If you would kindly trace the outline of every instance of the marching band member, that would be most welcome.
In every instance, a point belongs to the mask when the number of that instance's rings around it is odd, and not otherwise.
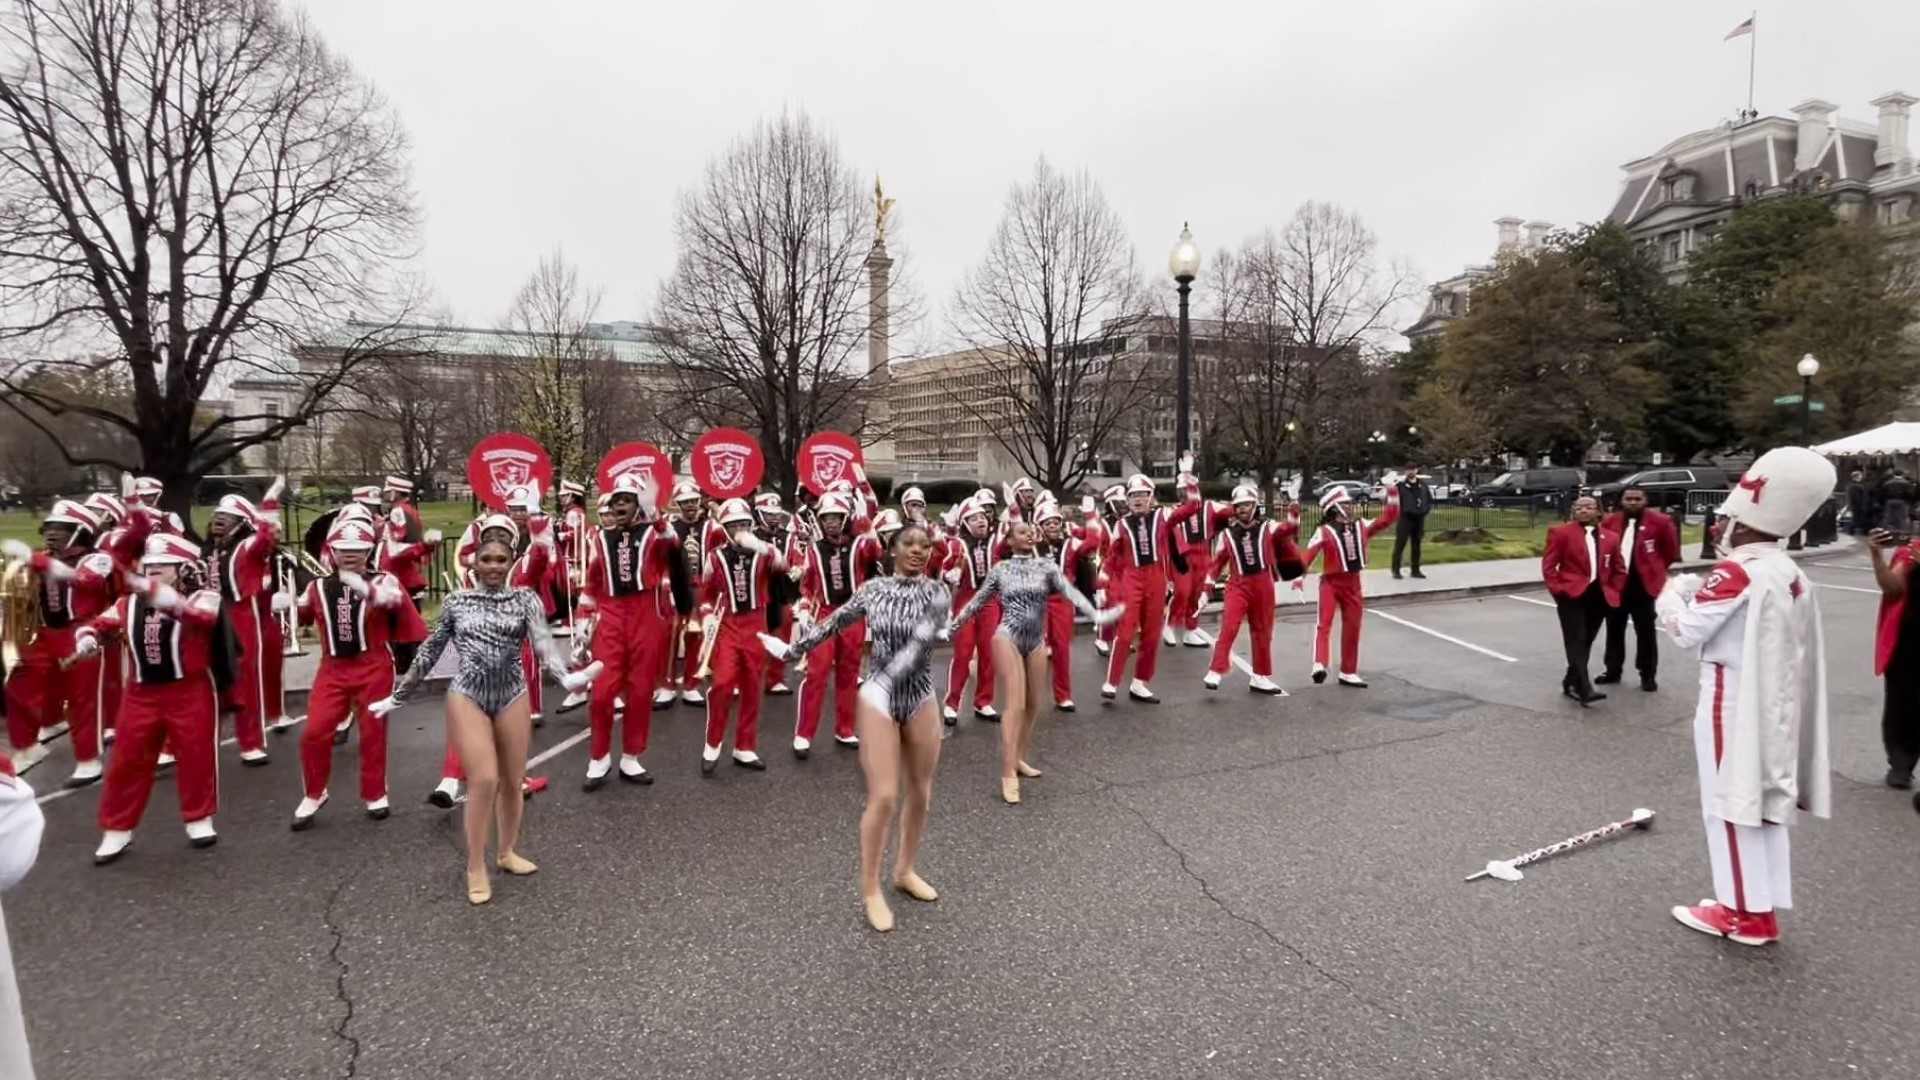
[[[39,578],[41,629],[23,649],[5,681],[8,739],[13,770],[23,775],[50,754],[41,741],[41,729],[55,727],[66,715],[77,719],[85,712],[87,685],[97,682],[103,666],[92,658],[66,669],[59,662],[72,654],[76,629],[106,606],[98,600],[112,600],[118,572],[110,557],[91,549],[101,522],[80,503],[60,499],[40,525],[44,549],[38,553],[17,539],[0,542],[0,552],[10,561],[26,564]],[[83,786],[100,777],[100,727],[69,722],[77,766],[67,786]]]
[[[930,648],[943,631],[951,609],[951,595],[933,575],[934,541],[922,525],[908,525],[897,533],[891,550],[893,574],[868,581],[849,602],[799,635],[791,648],[770,636],[761,640],[775,657],[803,656],[859,620],[870,628],[876,674],[861,689],[857,710],[860,758],[867,791],[861,822],[859,887],[868,921],[874,930],[887,933],[894,927],[894,916],[881,891],[879,867],[896,812],[901,822],[892,879],[895,888],[916,900],[933,903],[939,895],[916,871],[916,861],[930,805],[933,778],[942,742],[934,704]]]
[[[707,719],[701,771],[707,778],[714,774],[734,702],[739,702],[732,757],[735,766],[764,771],[765,763],[757,756],[757,733],[766,653],[759,640],[765,633],[771,579],[790,570],[786,558],[753,533],[753,514],[744,499],[728,499],[719,509],[719,525],[727,531],[728,543],[710,553],[703,581],[703,638],[713,638],[709,663],[713,676],[712,691],[707,702]]]
[[[297,606],[301,625],[319,626],[322,653],[309,699],[307,722],[299,743],[305,796],[294,813],[293,831],[309,829],[319,809],[328,801],[334,731],[353,711],[360,713],[360,795],[369,817],[379,821],[390,814],[386,777],[387,724],[384,717],[369,715],[368,706],[391,695],[395,675],[390,644],[396,640],[423,641],[427,628],[397,577],[367,569],[377,543],[373,529],[364,523],[350,522],[336,530],[327,543],[337,573],[310,581]]]
[[[773,579],[768,612],[768,633],[785,641],[789,637],[794,605],[801,595],[799,581],[805,571],[804,543],[783,508],[778,493],[766,492],[755,496],[752,503],[758,535],[786,558],[790,568],[788,574]],[[784,678],[785,664],[777,661],[766,665],[766,693],[786,696],[792,693]]]
[[[1204,506],[1194,497],[1172,511],[1156,506],[1154,484],[1145,474],[1134,474],[1126,483],[1127,513],[1116,521],[1103,561],[1110,580],[1109,597],[1116,592],[1126,610],[1119,621],[1102,697],[1114,699],[1136,640],[1139,653],[1128,694],[1131,699],[1148,703],[1159,702],[1149,686],[1155,673],[1167,601],[1167,568],[1174,529]],[[1181,472],[1190,471],[1190,461],[1181,461]]]
[[[957,507],[956,528],[946,545],[941,568],[944,581],[953,589],[956,613],[970,601],[992,569],[1006,553],[1005,539],[993,532],[992,513],[977,494]],[[975,664],[974,716],[983,721],[994,722],[1001,718],[993,705],[995,682],[994,660],[990,644],[1001,614],[998,602],[990,602],[954,636],[948,679],[948,687],[943,709],[943,722],[948,726],[955,726],[970,667]]]
[[[656,492],[631,476],[622,476],[609,496],[604,526],[588,537],[587,578],[576,613],[575,640],[590,638],[592,661],[603,666],[604,674],[594,682],[589,703],[590,756],[583,790],[591,792],[603,786],[612,768],[612,734],[621,700],[636,706],[624,709],[620,779],[645,786],[653,779],[639,760],[647,748],[652,712],[638,704],[648,701],[669,672],[676,611],[692,608],[684,578],[674,576],[681,557],[672,526],[654,516]]]
[[[113,757],[107,768],[97,820],[104,836],[93,858],[97,866],[112,863],[128,848],[149,800],[163,744],[177,756],[175,782],[186,832],[193,848],[211,847],[218,841],[212,819],[217,807],[217,696],[213,666],[222,659],[214,637],[223,601],[217,592],[199,587],[200,549],[187,539],[166,534],[148,537],[140,575],[127,575],[129,594],[74,633],[73,656],[99,654],[104,640],[122,640],[132,680],[123,689]]]
[[[530,640],[546,671],[569,690],[591,683],[600,670],[593,664],[578,674],[566,671],[563,653],[553,644],[539,599],[508,584],[515,557],[514,546],[495,536],[483,542],[474,561],[478,588],[457,590],[444,599],[436,626],[391,696],[369,707],[373,715],[385,716],[408,700],[451,643],[458,657],[458,669],[445,697],[448,741],[457,747],[469,786],[464,825],[467,853],[467,897],[470,904],[484,904],[491,899],[491,885],[484,861],[486,843],[494,821],[498,821],[496,866],[511,876],[535,874],[537,866],[516,852],[524,806],[523,786],[531,724],[524,673],[517,659]]]
[[[286,482],[277,476],[257,509],[240,494],[223,496],[212,515],[209,531],[213,546],[207,557],[207,587],[221,597],[240,647],[239,672],[234,686],[235,732],[243,765],[260,766],[269,762],[264,740],[265,724],[271,719],[277,729],[292,725],[285,717],[282,675],[284,645],[283,631],[271,607],[275,580],[273,561],[279,538],[279,499]]]
[[[583,581],[579,571],[584,562],[590,526],[587,514],[584,485],[571,481],[563,481],[558,485],[557,504],[559,514],[555,532],[558,560],[553,574],[555,609],[565,609],[569,624]]]
[[[1215,641],[1199,626],[1198,617],[1206,602],[1212,587],[1213,551],[1218,526],[1213,513],[1203,512],[1187,517],[1175,531],[1170,561],[1173,595],[1168,619],[1162,634],[1163,645],[1183,644],[1190,647],[1210,647]],[[1198,492],[1199,478],[1190,472],[1182,472],[1175,483],[1183,491]]]
[[[1119,520],[1127,513],[1127,497],[1124,485],[1115,484],[1105,489],[1101,497],[1101,510],[1097,513],[1085,513],[1083,531],[1093,548],[1100,571],[1100,588],[1103,592],[1112,585],[1111,575],[1105,572],[1105,553],[1111,545]],[[1101,657],[1110,656],[1118,627],[1116,623],[1099,628],[1095,635],[1095,650]]]
[[[1120,609],[1098,610],[1065,576],[1052,559],[1037,555],[1035,528],[1028,522],[1015,520],[1007,526],[1008,555],[991,569],[967,604],[953,618],[947,629],[950,637],[992,602],[999,604],[1003,613],[990,640],[1007,710],[1002,730],[1001,790],[1007,804],[1020,803],[1019,779],[1042,775],[1028,763],[1042,685],[1046,675],[1047,606],[1052,596],[1061,596],[1099,625],[1120,618]]]
[[[1099,546],[1084,536],[1077,538],[1067,530],[1065,519],[1057,504],[1046,504],[1036,509],[1040,554],[1060,568],[1064,578],[1087,595],[1094,595],[1096,575],[1094,564]],[[1074,634],[1074,606],[1063,593],[1049,594],[1047,605],[1046,634],[1051,666],[1053,698],[1056,708],[1063,712],[1075,712],[1071,683],[1071,645]],[[1095,623],[1096,632],[1103,632],[1110,623]]]
[[[1276,609],[1275,578],[1291,581],[1304,575],[1304,560],[1293,539],[1298,531],[1298,510],[1293,511],[1285,523],[1258,518],[1259,491],[1251,485],[1236,486],[1231,497],[1230,516],[1218,533],[1219,560],[1228,570],[1221,629],[1204,682],[1207,690],[1217,689],[1230,664],[1231,650],[1244,619],[1252,631],[1250,692],[1272,695],[1283,692],[1273,680],[1272,640]]]
[[[874,518],[870,531],[879,544],[879,554],[867,565],[867,579],[883,576],[888,572],[886,552],[891,549],[894,538],[905,525],[898,513],[891,509],[884,509]]]
[[[675,482],[671,504],[678,515],[671,520],[692,592],[697,596],[704,594],[704,575],[711,564],[711,555],[727,543],[725,531],[708,517],[700,488],[689,479]],[[702,633],[698,620],[683,617],[675,646],[681,652],[676,671],[670,670],[666,687],[678,686],[683,704],[698,706],[705,704],[699,681],[692,677],[697,669]]]
[[[807,547],[802,588],[805,615],[810,622],[830,618],[869,578],[874,559],[884,556],[884,548],[863,522],[855,522],[847,495],[831,491],[822,497],[815,516],[820,535]],[[856,621],[823,645],[819,656],[810,657],[800,688],[799,709],[793,748],[796,758],[805,759],[818,729],[829,684],[834,692],[836,741],[842,746],[858,746],[855,721],[856,684],[866,641],[866,627]]]
[[[943,538],[936,534],[937,524],[928,516],[926,499],[920,487],[915,486],[906,488],[901,496],[899,517],[904,525],[917,525],[928,531],[928,535],[938,544]]]
[[[1362,616],[1362,576],[1368,543],[1378,533],[1392,526],[1398,517],[1398,487],[1388,486],[1386,509],[1380,518],[1371,520],[1356,517],[1351,511],[1351,499],[1344,486],[1330,488],[1320,500],[1325,519],[1304,553],[1303,566],[1309,569],[1317,556],[1322,561],[1312,673],[1315,684],[1325,682],[1330,654],[1330,635],[1336,613],[1342,623],[1341,656],[1338,684],[1362,689],[1368,685],[1357,672]],[[1294,581],[1295,590],[1304,590],[1303,576]]]
[[[1723,557],[1703,582],[1692,574],[1671,578],[1656,602],[1660,630],[1701,660],[1694,740],[1714,898],[1670,911],[1685,926],[1744,945],[1761,946],[1782,940],[1776,912],[1793,907],[1789,831],[1800,820],[1832,816],[1824,639],[1815,589],[1784,549],[1783,540],[1798,531],[1834,490],[1837,477],[1833,463],[1804,447],[1782,447],[1758,457],[1720,507]]]

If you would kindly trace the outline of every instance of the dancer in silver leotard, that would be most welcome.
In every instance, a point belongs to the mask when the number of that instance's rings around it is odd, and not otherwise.
[[[939,636],[952,599],[946,587],[936,580],[923,577],[891,576],[869,580],[827,619],[815,623],[791,647],[791,655],[803,656],[860,619],[867,621],[871,674],[862,693],[875,693],[894,722],[905,723],[933,694],[930,646]]]
[[[396,706],[405,702],[433,668],[450,642],[458,655],[458,666],[449,691],[473,701],[489,718],[498,719],[504,709],[528,691],[520,660],[523,643],[530,640],[546,672],[563,682],[569,674],[564,658],[548,633],[543,610],[537,598],[527,590],[472,588],[450,594],[443,602],[438,622],[407,672],[396,685],[391,699]]]
[[[953,619],[949,627],[950,633],[973,617],[988,600],[998,595],[1002,605],[1001,622],[995,635],[1007,637],[1022,658],[1030,656],[1045,643],[1046,604],[1050,594],[1059,593],[1090,619],[1101,619],[1100,610],[1067,579],[1055,563],[1034,553],[1012,555],[994,566],[972,599]]]

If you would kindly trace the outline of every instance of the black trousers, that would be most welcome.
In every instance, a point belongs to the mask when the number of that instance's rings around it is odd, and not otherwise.
[[[1920,628],[1909,622],[1900,627],[1898,640],[1884,676],[1882,731],[1889,767],[1895,771],[1911,774],[1920,760]]]
[[[1605,620],[1609,607],[1599,583],[1595,583],[1578,599],[1555,596],[1567,663],[1563,686],[1584,695],[1592,691],[1589,669],[1591,647]]]
[[[1421,549],[1425,528],[1425,514],[1417,515],[1403,515],[1398,519],[1391,561],[1392,570],[1396,574],[1400,572],[1403,552],[1411,542],[1411,571],[1419,573],[1421,562]]]
[[[1657,675],[1658,643],[1655,631],[1655,597],[1649,594],[1637,574],[1630,572],[1620,607],[1608,609],[1606,613],[1606,639],[1603,651],[1603,671],[1609,675],[1618,676],[1624,669],[1626,625],[1631,621],[1635,638],[1635,668],[1643,679],[1653,679]]]

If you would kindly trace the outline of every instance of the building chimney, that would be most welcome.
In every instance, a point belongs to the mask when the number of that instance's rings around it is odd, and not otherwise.
[[[1520,240],[1520,232],[1522,225],[1522,218],[1507,216],[1494,221],[1499,230],[1499,240],[1497,253],[1505,253],[1518,247]]]
[[[1540,221],[1526,222],[1526,248],[1530,251],[1540,251],[1544,246],[1548,235],[1552,228],[1551,223]]]
[[[1799,118],[1794,169],[1797,173],[1809,170],[1817,164],[1828,140],[1833,115],[1837,112],[1838,106],[1819,99],[1811,99],[1790,110]]]
[[[1909,122],[1912,106],[1920,100],[1899,91],[1895,91],[1870,102],[1879,109],[1875,162],[1876,166],[1890,166],[1911,164],[1913,156],[1909,141]]]

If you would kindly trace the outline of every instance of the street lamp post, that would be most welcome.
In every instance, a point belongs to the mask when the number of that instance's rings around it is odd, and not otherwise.
[[[1803,381],[1803,391],[1801,399],[1802,413],[1802,433],[1803,445],[1812,446],[1812,380],[1819,373],[1820,363],[1813,354],[1809,353],[1803,356],[1797,365],[1797,371]]]
[[[1199,270],[1202,255],[1187,226],[1183,222],[1183,230],[1169,257],[1169,269],[1177,284],[1179,297],[1176,408],[1176,456],[1182,456],[1192,451],[1191,432],[1191,384],[1192,346],[1189,309],[1191,285]]]

